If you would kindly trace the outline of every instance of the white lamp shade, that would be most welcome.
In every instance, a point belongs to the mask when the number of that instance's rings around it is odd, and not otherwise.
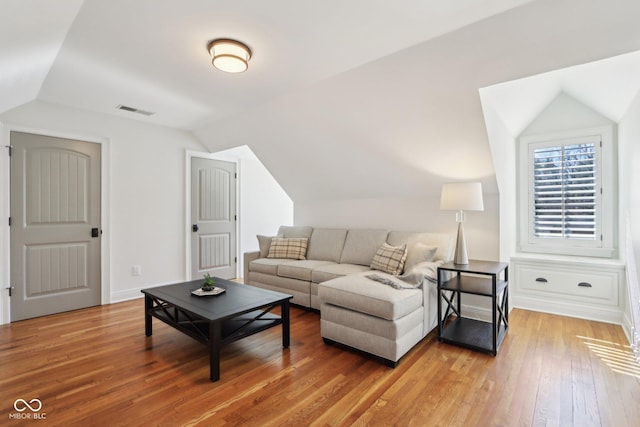
[[[461,183],[449,183],[443,184],[441,193],[440,210],[484,211],[482,191],[482,187],[480,182],[463,182]]]

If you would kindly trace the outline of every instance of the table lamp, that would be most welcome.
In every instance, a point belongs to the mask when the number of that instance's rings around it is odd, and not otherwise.
[[[464,217],[464,211],[484,211],[483,205],[482,188],[480,182],[460,182],[458,183],[446,183],[442,186],[440,206],[440,210],[453,210],[457,211],[456,218],[458,225],[457,238],[453,264],[468,264],[469,260],[467,254],[463,225]]]

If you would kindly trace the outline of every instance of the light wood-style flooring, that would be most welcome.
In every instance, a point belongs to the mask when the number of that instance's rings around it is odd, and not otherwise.
[[[294,307],[291,314],[291,348],[282,350],[280,326],[226,346],[222,352],[221,381],[210,383],[207,347],[155,319],[153,337],[144,337],[143,299],[12,323],[0,327],[0,425],[48,425],[117,426],[263,425],[487,426],[640,426],[640,368],[635,363],[623,332],[618,326],[515,309],[511,313],[511,327],[496,357],[438,342],[433,332],[406,355],[395,369],[357,352],[324,344],[320,336],[319,314]],[[40,399],[45,420],[15,420],[15,399],[33,400]]]

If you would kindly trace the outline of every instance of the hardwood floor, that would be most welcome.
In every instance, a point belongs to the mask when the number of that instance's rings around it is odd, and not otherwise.
[[[154,319],[154,336],[144,337],[143,299],[17,322],[0,327],[0,425],[41,425],[32,420],[16,420],[18,414],[31,415],[31,411],[17,412],[13,406],[16,399],[40,399],[43,408],[38,412],[42,425],[174,426],[183,425],[426,425],[503,426],[520,425],[599,426],[640,426],[640,368],[634,361],[621,327],[521,310],[512,310],[510,329],[496,358],[438,342],[433,333],[408,353],[394,370],[376,360],[341,347],[324,345],[319,335],[319,314],[292,307],[291,348],[281,349],[281,328],[273,328],[223,348],[220,382],[209,382],[207,347]]]

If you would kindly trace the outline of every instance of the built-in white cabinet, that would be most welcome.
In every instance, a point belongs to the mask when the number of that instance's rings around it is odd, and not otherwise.
[[[624,294],[624,265],[620,262],[592,259],[561,260],[526,257],[513,257],[511,261],[512,273],[512,306],[522,308],[613,323],[622,323],[621,294]]]

